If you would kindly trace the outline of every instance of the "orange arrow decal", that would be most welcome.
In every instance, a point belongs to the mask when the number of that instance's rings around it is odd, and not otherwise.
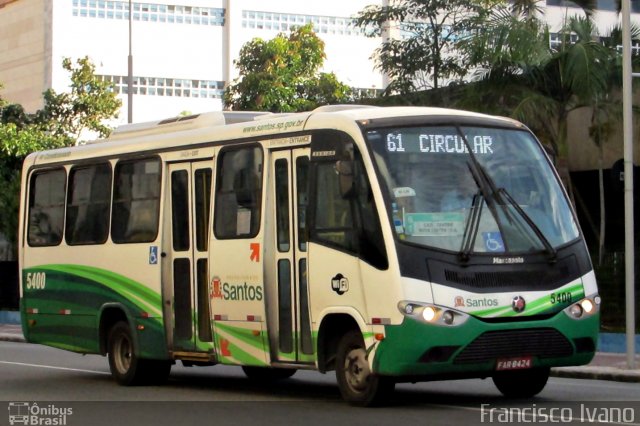
[[[251,261],[259,262],[260,260],[260,243],[251,243],[250,245],[250,249],[251,253],[250,258]]]
[[[220,344],[221,348],[222,356],[226,357],[230,357],[231,355],[231,353],[228,347],[229,345],[229,341],[223,338],[220,339]]]

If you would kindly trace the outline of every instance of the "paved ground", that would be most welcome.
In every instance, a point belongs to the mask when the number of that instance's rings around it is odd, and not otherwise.
[[[640,382],[640,355],[636,355],[635,368],[629,370],[626,355],[626,354],[598,352],[590,365],[575,367],[561,367],[552,369],[552,376],[590,379],[607,380],[629,382]],[[6,341],[23,342],[24,339],[20,325],[12,324],[0,324],[0,341]]]

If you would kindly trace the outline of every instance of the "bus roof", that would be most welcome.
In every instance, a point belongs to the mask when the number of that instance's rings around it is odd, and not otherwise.
[[[175,150],[179,146],[190,146],[210,142],[274,136],[281,134],[309,130],[330,122],[351,122],[353,126],[358,121],[397,117],[436,116],[464,117],[502,121],[506,124],[520,124],[515,120],[459,110],[430,107],[380,107],[361,105],[330,105],[320,107],[310,112],[275,114],[267,112],[213,112],[142,123],[124,125],[114,130],[109,138],[87,142],[81,145],[33,153],[28,156],[28,161],[37,164],[53,163],[74,159],[118,155],[122,155],[134,151],[139,153],[167,149]]]

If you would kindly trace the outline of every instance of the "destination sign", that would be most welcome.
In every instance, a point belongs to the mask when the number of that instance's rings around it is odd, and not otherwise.
[[[460,154],[469,153],[468,149],[463,138],[457,134],[411,133],[388,133],[386,139],[386,148],[388,152],[397,153],[430,153],[437,154],[439,153]],[[493,140],[491,136],[485,135],[478,135],[468,138],[468,142],[474,154],[480,155],[493,154]]]

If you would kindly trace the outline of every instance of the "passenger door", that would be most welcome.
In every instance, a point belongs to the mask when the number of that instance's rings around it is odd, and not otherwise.
[[[209,308],[208,285],[208,236],[212,173],[211,162],[198,161],[169,164],[169,196],[170,246],[165,249],[168,253],[171,273],[171,300],[165,296],[165,301],[171,307],[169,315],[172,320],[173,352],[211,352],[213,347]]]
[[[304,148],[282,151],[275,151],[271,153],[270,172],[271,179],[268,189],[271,193],[273,201],[269,221],[272,238],[266,240],[270,266],[266,268],[267,274],[268,329],[272,360],[287,363],[309,363],[314,362],[307,274],[306,208],[308,203],[309,149]]]

